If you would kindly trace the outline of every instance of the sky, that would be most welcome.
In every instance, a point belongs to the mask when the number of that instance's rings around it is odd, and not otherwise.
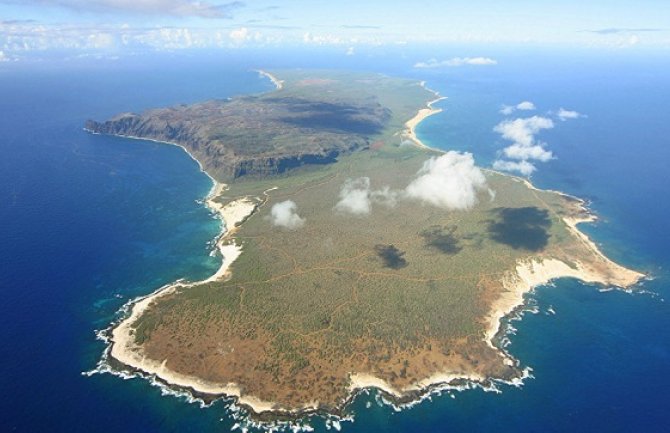
[[[670,48],[670,0],[564,0],[558,1],[530,0],[480,0],[392,2],[385,0],[341,0],[328,2],[287,0],[0,0],[0,61],[16,60],[29,55],[56,51],[97,52],[117,54],[156,50],[178,50],[204,48],[236,49],[263,46],[336,45],[352,51],[359,45],[372,46],[425,43],[464,43],[580,46],[609,49]]]

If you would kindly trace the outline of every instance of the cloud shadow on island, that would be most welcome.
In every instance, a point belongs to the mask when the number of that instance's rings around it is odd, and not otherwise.
[[[454,234],[457,229],[457,226],[432,226],[420,232],[420,236],[424,238],[426,246],[447,255],[454,255],[460,252],[462,248],[459,244],[459,239]]]
[[[488,233],[490,238],[495,241],[509,246],[515,249],[522,249],[530,251],[540,251],[547,245],[550,235],[548,231],[551,225],[551,221],[547,210],[534,207],[525,207],[521,208],[496,208],[491,211],[496,218],[488,221]]]
[[[375,251],[384,263],[384,267],[395,269],[399,269],[407,266],[408,264],[404,258],[405,252],[398,249],[398,248],[391,244],[387,245],[379,244],[375,246]]]
[[[267,100],[281,105],[286,114],[278,118],[283,122],[301,128],[309,128],[349,134],[372,135],[380,133],[390,118],[390,112],[378,104],[364,104],[360,105],[314,101],[297,98],[286,97],[284,98],[272,98]]]

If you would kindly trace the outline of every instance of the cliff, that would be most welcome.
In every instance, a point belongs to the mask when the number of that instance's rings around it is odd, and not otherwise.
[[[265,177],[278,174],[306,164],[325,164],[335,162],[339,155],[367,148],[373,136],[382,131],[391,116],[390,110],[371,99],[330,101],[292,96],[282,96],[280,91],[268,95],[221,100],[149,110],[141,114],[124,113],[104,122],[88,120],[84,128],[94,133],[141,138],[169,142],[183,146],[202,164],[204,169],[219,181],[229,182],[242,176]]]

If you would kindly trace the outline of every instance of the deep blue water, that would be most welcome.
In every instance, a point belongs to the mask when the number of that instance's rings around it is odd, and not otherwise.
[[[412,69],[413,62],[431,57],[472,54],[447,51],[417,52],[402,48],[386,55],[362,51],[353,58],[330,53],[289,57],[263,53],[240,53],[227,57],[157,58],[62,64],[9,65],[0,70],[0,176],[0,372],[0,431],[134,432],[229,431],[232,423],[222,402],[205,409],[167,395],[140,379],[125,381],[110,375],[81,375],[95,367],[105,345],[95,339],[94,330],[105,328],[125,301],[179,278],[199,279],[212,273],[219,265],[208,243],[219,231],[219,223],[198,202],[212,186],[209,180],[181,149],[167,145],[87,135],[80,128],[87,118],[103,119],[119,112],[273,89],[270,83],[248,70],[254,67],[352,67],[423,79],[450,99],[439,104],[446,111],[426,120],[418,130],[423,140],[436,147],[471,151],[480,164],[489,165],[504,144],[492,129],[502,118],[498,107],[531,99],[542,113],[562,107],[585,113],[588,117],[558,124],[540,136],[557,158],[539,165],[532,179],[538,186],[563,190],[589,199],[603,220],[585,229],[611,257],[655,276],[644,288],[659,295],[605,292],[569,279],[537,290],[530,301],[540,311],[512,324],[518,329],[509,350],[535,372],[522,389],[502,387],[502,395],[475,390],[436,397],[400,414],[364,395],[352,407],[356,422],[342,424],[345,431],[669,431],[667,414],[670,358],[670,309],[664,300],[669,294],[670,193],[666,166],[670,160],[670,123],[665,121],[670,108],[670,62],[657,55],[570,53],[490,53],[500,60],[496,67],[420,71]]]

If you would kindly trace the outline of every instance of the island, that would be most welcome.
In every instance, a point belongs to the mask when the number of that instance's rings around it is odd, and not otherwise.
[[[594,219],[582,200],[562,193],[536,189],[528,180],[477,167],[470,154],[435,150],[423,145],[413,130],[421,120],[439,111],[432,104],[441,97],[417,81],[379,75],[338,71],[285,70],[264,72],[278,86],[274,92],[118,115],[106,122],[88,121],[85,128],[93,133],[159,141],[183,147],[215,182],[206,204],[222,218],[223,231],[216,242],[223,261],[218,273],[201,282],[178,281],[133,302],[126,315],[109,329],[108,361],[118,369],[145,374],[206,399],[233,397],[256,418],[304,415],[309,412],[340,414],[360,390],[374,386],[396,402],[412,402],[442,384],[516,382],[524,375],[521,364],[501,347],[501,320],[524,304],[524,293],[555,278],[570,277],[597,284],[627,287],[636,283],[643,275],[614,263],[576,226]]]

